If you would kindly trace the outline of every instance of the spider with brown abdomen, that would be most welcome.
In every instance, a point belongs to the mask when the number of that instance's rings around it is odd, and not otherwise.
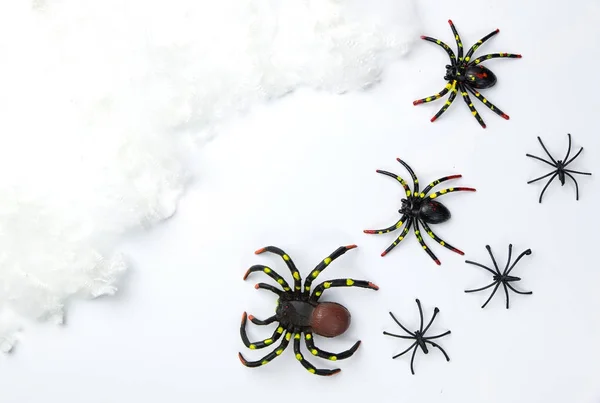
[[[255,252],[257,254],[268,252],[280,255],[291,272],[294,282],[293,289],[277,272],[263,265],[254,265],[245,273],[244,280],[253,272],[264,272],[280,285],[282,289],[263,283],[256,284],[256,289],[266,289],[278,295],[276,311],[274,315],[265,320],[258,320],[251,315],[243,314],[240,330],[242,340],[247,347],[252,350],[264,348],[283,338],[276,349],[257,361],[248,361],[239,353],[240,362],[247,367],[257,367],[265,365],[283,353],[293,336],[294,351],[296,358],[310,373],[318,375],[333,375],[339,373],[341,369],[318,369],[304,358],[300,350],[302,334],[308,349],[313,355],[333,361],[349,358],[358,348],[361,342],[357,342],[349,349],[340,353],[333,353],[322,350],[315,346],[312,333],[329,338],[339,336],[349,328],[351,319],[349,311],[343,305],[333,302],[318,302],[325,289],[336,287],[358,287],[379,290],[376,285],[368,281],[349,279],[338,279],[321,282],[311,291],[312,282],[329,266],[331,262],[357,245],[341,246],[316,266],[302,285],[302,280],[300,274],[291,258],[282,250],[273,246],[268,246]],[[260,342],[250,342],[246,332],[247,319],[257,325],[267,325],[275,322],[279,323],[271,337]]]

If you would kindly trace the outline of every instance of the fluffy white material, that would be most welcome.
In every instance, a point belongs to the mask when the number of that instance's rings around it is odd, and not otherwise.
[[[0,349],[11,350],[21,319],[51,319],[61,324],[66,300],[74,296],[95,297],[116,292],[116,283],[127,265],[116,252],[117,239],[126,231],[159,222],[173,214],[186,181],[186,151],[208,137],[217,122],[260,101],[280,96],[300,86],[337,92],[361,89],[377,81],[386,59],[405,55],[416,32],[410,0],[217,0],[37,0],[29,4],[25,1],[3,1],[0,5]]]

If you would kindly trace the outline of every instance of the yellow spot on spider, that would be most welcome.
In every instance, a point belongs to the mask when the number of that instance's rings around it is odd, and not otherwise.
[[[400,240],[398,241],[401,241],[405,238],[402,236],[401,235],[398,239]]]
[[[282,354],[284,350],[282,349],[278,349],[277,351],[276,349],[276,354],[279,355],[281,355]]]
[[[310,340],[312,337],[312,335],[310,334],[306,334],[305,336],[306,340]]]
[[[483,98],[483,101],[482,101],[484,104],[488,102],[487,99]]]
[[[287,333],[286,336],[285,335],[287,341],[289,341],[291,338],[291,333]]]
[[[300,280],[300,276],[299,272],[295,272],[294,271],[293,276],[295,280]]]
[[[449,188],[450,193],[451,192],[454,191],[454,188]]]
[[[427,246],[425,245],[423,245],[423,249],[426,250],[427,248]]]
[[[445,189],[444,189],[439,192],[443,194],[444,194],[448,191]]]
[[[379,231],[378,234],[383,234],[383,231]]]
[[[403,223],[404,222],[400,221],[396,224],[396,228],[400,228],[403,224]]]
[[[280,284],[283,284],[284,282],[285,281],[281,278],[276,281]]]
[[[331,356],[330,355],[329,360],[336,361],[337,359],[337,357],[335,356]]]
[[[474,117],[475,116],[477,115],[477,111],[473,111],[472,113]]]
[[[265,365],[269,363],[269,361],[267,360],[265,360],[261,362],[261,365]]]
[[[425,196],[425,193],[421,193],[420,196],[422,198],[426,197]]]
[[[437,195],[438,194],[434,193],[429,196],[432,200],[433,199],[437,197]]]
[[[442,241],[439,243],[443,246],[445,246],[445,242],[443,241]]]
[[[285,255],[284,253],[283,258],[285,261],[289,261],[290,259],[290,258],[286,253]]]
[[[407,196],[411,196],[411,191],[410,190],[406,190],[406,194]]]
[[[295,290],[299,290],[302,288],[299,286],[295,286]]]
[[[278,333],[280,334],[283,333],[283,329],[284,331],[283,327],[278,327],[277,332]]]
[[[420,235],[420,231],[418,230],[416,230],[415,233],[416,235]]]
[[[284,291],[290,291],[290,288],[288,287],[284,287]]]
[[[318,276],[320,272],[318,270],[314,270],[316,271],[313,271],[311,275],[312,275],[313,278],[316,278]]]
[[[319,291],[318,290],[315,294],[317,297],[321,295],[323,293]]]
[[[319,352],[315,349],[313,349],[312,348],[311,353],[316,356],[318,353]]]
[[[436,42],[437,44],[441,44],[441,40],[437,40]]]
[[[263,342],[267,345],[272,344],[273,342],[273,340],[271,339],[267,339]]]
[[[302,361],[303,357],[299,352],[297,355],[296,353],[296,359],[300,361]]]
[[[250,344],[249,349],[253,350],[256,349],[256,345],[252,344]]]
[[[430,102],[431,101],[431,97],[427,97],[429,98],[426,98],[426,102]]]
[[[466,58],[465,56],[465,61],[467,61],[467,63],[470,59],[470,58],[468,55]]]
[[[354,283],[354,281],[350,279],[348,279],[347,278],[346,283],[348,286],[352,286]]]
[[[328,257],[324,259],[324,262],[326,265],[331,264],[329,263],[333,260],[329,257]]]
[[[448,83],[445,88],[448,89],[449,89],[453,86],[449,83]]]
[[[308,370],[311,374],[315,374],[316,370],[312,368],[309,368]]]
[[[475,62],[476,64],[480,63],[480,59],[476,59]]]
[[[324,284],[324,288],[330,288],[331,284],[331,282],[325,282]]]
[[[305,291],[310,291],[310,286],[305,286]]]
[[[271,271],[271,269],[267,267],[266,267],[262,270],[266,273],[270,273]]]
[[[414,183],[417,184],[419,183],[418,179],[414,179]]]
[[[300,339],[301,335],[300,337],[300,334],[296,334],[295,337],[295,339]]]

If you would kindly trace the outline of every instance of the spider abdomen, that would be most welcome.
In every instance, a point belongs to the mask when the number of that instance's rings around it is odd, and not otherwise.
[[[472,87],[478,89],[483,89],[491,87],[496,84],[497,80],[496,75],[492,71],[485,67],[481,65],[468,66],[465,72],[466,78],[466,83]]]
[[[436,224],[444,222],[450,219],[451,214],[448,208],[441,203],[435,200],[427,199],[421,205],[419,212],[419,217],[427,223],[432,224]]]
[[[349,328],[351,320],[350,312],[342,305],[334,302],[324,302],[318,304],[313,311],[310,325],[313,331],[317,334],[324,337],[335,337],[341,335]]]

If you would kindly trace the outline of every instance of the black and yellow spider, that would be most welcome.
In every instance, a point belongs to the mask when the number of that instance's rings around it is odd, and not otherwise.
[[[453,187],[445,189],[429,194],[433,187],[445,181],[462,177],[462,175],[454,175],[443,177],[430,183],[422,192],[419,192],[419,180],[410,166],[397,157],[397,161],[405,167],[412,177],[414,190],[413,192],[403,178],[397,175],[383,170],[376,170],[376,172],[396,179],[404,187],[407,196],[401,200],[402,206],[398,211],[401,215],[400,220],[395,224],[386,228],[374,230],[363,230],[368,234],[383,234],[399,229],[405,224],[404,229],[400,235],[380,256],[384,256],[388,253],[402,241],[408,233],[414,223],[414,232],[421,246],[436,263],[440,265],[440,261],[424,242],[420,231],[419,222],[432,238],[441,245],[463,256],[464,253],[446,242],[433,233],[428,224],[435,224],[442,223],[450,219],[451,215],[447,207],[435,199],[448,193],[458,191],[476,191],[476,189],[467,187]]]
[[[458,49],[456,56],[448,45],[440,40],[425,35],[420,38],[434,43],[442,47],[449,55],[451,64],[446,66],[446,74],[443,79],[449,82],[442,91],[432,96],[414,101],[414,105],[431,102],[440,98],[450,91],[450,95],[444,106],[431,119],[432,123],[439,118],[450,106],[457,96],[457,91],[461,91],[461,95],[473,115],[482,127],[486,129],[486,125],[474,106],[468,94],[470,92],[485,105],[498,115],[508,120],[509,116],[490,102],[476,90],[489,88],[495,85],[497,81],[496,75],[489,69],[479,64],[485,61],[496,58],[521,58],[521,54],[499,53],[487,54],[472,60],[473,53],[486,41],[498,33],[498,29],[485,36],[472,46],[463,57],[463,45],[454,24],[449,20],[450,26],[454,34]]]

